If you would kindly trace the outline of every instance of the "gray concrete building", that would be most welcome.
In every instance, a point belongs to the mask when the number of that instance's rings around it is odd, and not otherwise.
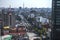
[[[13,9],[9,8],[6,9],[3,9],[2,12],[3,17],[2,15],[3,21],[3,26],[8,26],[12,27],[15,26],[16,19],[15,21],[16,17],[15,19],[15,11]]]

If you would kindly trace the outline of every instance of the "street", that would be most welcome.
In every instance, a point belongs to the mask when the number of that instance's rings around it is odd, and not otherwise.
[[[50,40],[51,39],[50,34],[51,34],[51,26],[50,25],[51,25],[51,20],[47,13],[47,15],[45,14],[43,14],[47,12],[50,13],[51,11],[50,12],[47,11],[45,12],[42,10],[42,12],[41,11],[36,11],[35,8],[33,8],[34,10],[30,10],[31,8],[27,10],[27,9],[21,8],[21,9],[20,8],[8,8],[6,9],[6,8],[5,9],[2,9],[2,14],[1,14],[2,15],[0,21],[2,22],[0,23],[0,27],[2,27],[3,28],[3,31],[1,31],[1,29],[0,29],[0,35],[1,37],[0,38],[2,37],[3,39],[4,40],[7,39],[7,40],[12,40],[13,39],[13,40],[43,40],[45,39],[48,40],[48,39]],[[3,35],[1,36],[1,32],[4,32],[2,33]],[[38,7],[37,10],[40,10]],[[44,9],[44,8],[41,8]],[[45,9],[46,10],[46,9]],[[43,12],[43,13],[42,12]],[[46,16],[45,16],[46,15]]]

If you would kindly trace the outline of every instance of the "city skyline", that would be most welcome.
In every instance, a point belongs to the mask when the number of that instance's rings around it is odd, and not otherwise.
[[[6,7],[6,8],[10,6],[10,4],[12,8],[15,8],[21,7],[25,6],[23,7],[34,8],[51,8],[52,6],[52,0],[0,0],[0,7]]]

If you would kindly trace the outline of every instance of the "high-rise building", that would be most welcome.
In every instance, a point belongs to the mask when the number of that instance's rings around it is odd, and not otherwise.
[[[2,15],[3,22],[3,26],[7,26],[12,27],[15,25],[15,11],[11,9],[7,8],[9,9],[3,9],[2,12],[3,17]]]
[[[2,9],[0,9],[0,18],[2,18]]]
[[[60,40],[60,0],[52,0],[52,19],[53,23],[52,34],[51,39],[54,40]]]
[[[2,16],[3,22],[3,26],[8,26],[9,25],[8,22],[8,14],[6,9],[3,9],[2,12]]]
[[[14,27],[15,25],[16,20],[15,17],[15,11],[11,9],[11,10],[8,11],[8,12],[9,24],[10,27]]]

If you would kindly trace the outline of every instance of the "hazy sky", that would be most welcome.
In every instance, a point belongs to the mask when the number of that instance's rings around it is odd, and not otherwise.
[[[24,3],[24,7],[29,7],[27,8],[35,7],[39,8],[44,7],[46,8],[47,7],[51,8],[52,4],[52,0],[0,0],[0,7],[9,7],[10,4],[12,8],[13,7],[19,7],[19,6],[23,7],[23,3]]]

